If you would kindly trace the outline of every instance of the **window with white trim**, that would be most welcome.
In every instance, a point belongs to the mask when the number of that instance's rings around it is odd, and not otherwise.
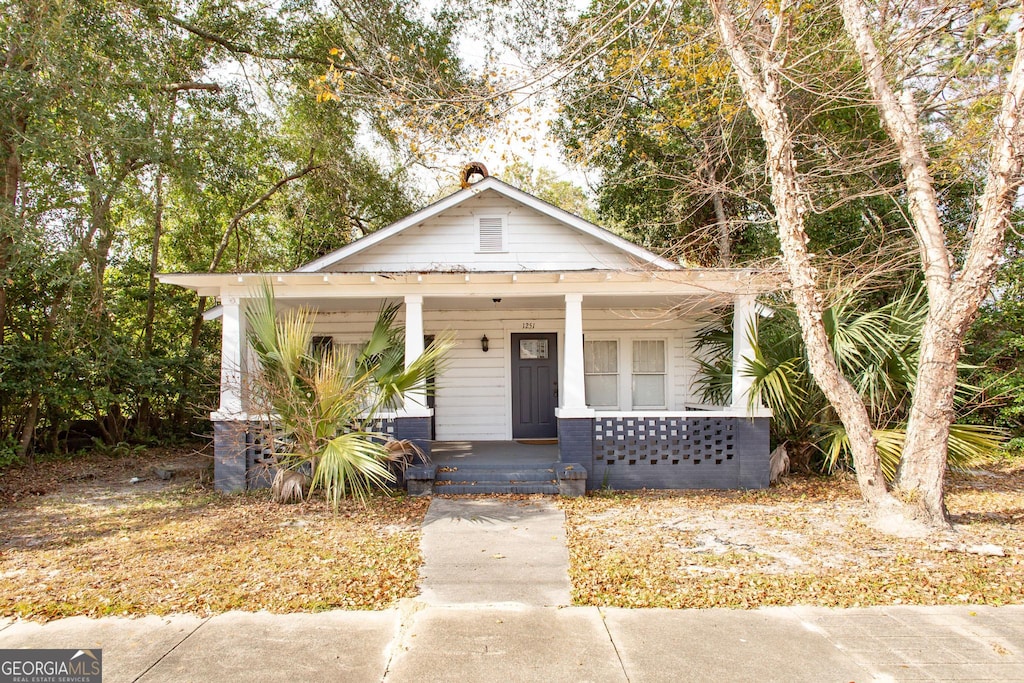
[[[584,367],[586,404],[591,407],[612,408],[618,408],[618,342],[614,340],[584,340]]]
[[[668,344],[666,339],[627,334],[606,337],[588,338],[584,340],[584,371],[586,403],[590,408],[631,410],[650,409],[666,409],[668,405],[667,397],[669,382],[667,356]]]
[[[664,339],[635,339],[632,343],[632,408],[666,408],[666,347]]]
[[[478,253],[499,253],[507,251],[507,217],[502,215],[477,216],[478,238]]]

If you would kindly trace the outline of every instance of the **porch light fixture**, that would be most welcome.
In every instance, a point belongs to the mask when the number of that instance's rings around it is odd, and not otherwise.
[[[488,352],[489,348],[489,338],[485,335],[480,339],[481,344],[481,348],[483,352]]]

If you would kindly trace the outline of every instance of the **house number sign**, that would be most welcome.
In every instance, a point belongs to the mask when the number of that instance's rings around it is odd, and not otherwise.
[[[522,325],[522,329],[526,330],[530,330],[535,329],[535,323],[533,322],[523,322]]]

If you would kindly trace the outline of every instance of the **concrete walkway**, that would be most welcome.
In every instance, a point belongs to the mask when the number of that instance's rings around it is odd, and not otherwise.
[[[503,605],[566,606],[571,602],[564,514],[550,499],[511,500],[503,497],[477,498],[435,498],[431,502],[424,521],[421,544],[424,560],[420,573],[421,600],[428,605]]]
[[[845,610],[799,607],[756,610],[633,610],[570,606],[563,514],[547,500],[434,499],[424,522],[422,596],[388,611],[277,615],[232,612],[205,619],[186,615],[124,619],[69,618],[44,625],[0,619],[0,648],[102,648],[105,683],[334,681],[387,683],[437,681],[645,682],[650,681],[866,682],[871,681],[1024,681],[1024,607],[903,607]]]

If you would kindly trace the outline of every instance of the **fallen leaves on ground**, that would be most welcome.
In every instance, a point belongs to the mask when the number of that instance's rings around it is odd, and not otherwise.
[[[607,493],[561,502],[566,514],[574,599],[575,604],[626,607],[708,608],[713,607],[747,608],[799,604],[838,607],[902,604],[1004,604],[1024,601],[1024,465],[1019,463],[951,476],[947,504],[957,531],[924,539],[898,539],[873,529],[852,477],[792,477],[782,486],[763,491],[722,491]],[[994,545],[1004,551],[1003,557],[965,551]]]
[[[20,471],[4,485],[18,490],[7,499],[17,499],[3,508],[4,524],[0,536],[0,616],[49,619],[73,615],[97,616],[190,613],[205,615],[229,610],[297,612],[333,609],[380,609],[414,593],[420,563],[419,528],[429,501],[379,495],[366,503],[346,502],[335,513],[322,501],[283,506],[270,501],[266,491],[225,497],[191,481],[148,479],[148,467],[156,462],[144,455],[113,463],[99,456],[72,464],[40,467],[39,488],[53,493],[32,496],[32,477]],[[19,476],[29,482],[25,487],[11,487]],[[146,479],[129,485],[132,472]]]

